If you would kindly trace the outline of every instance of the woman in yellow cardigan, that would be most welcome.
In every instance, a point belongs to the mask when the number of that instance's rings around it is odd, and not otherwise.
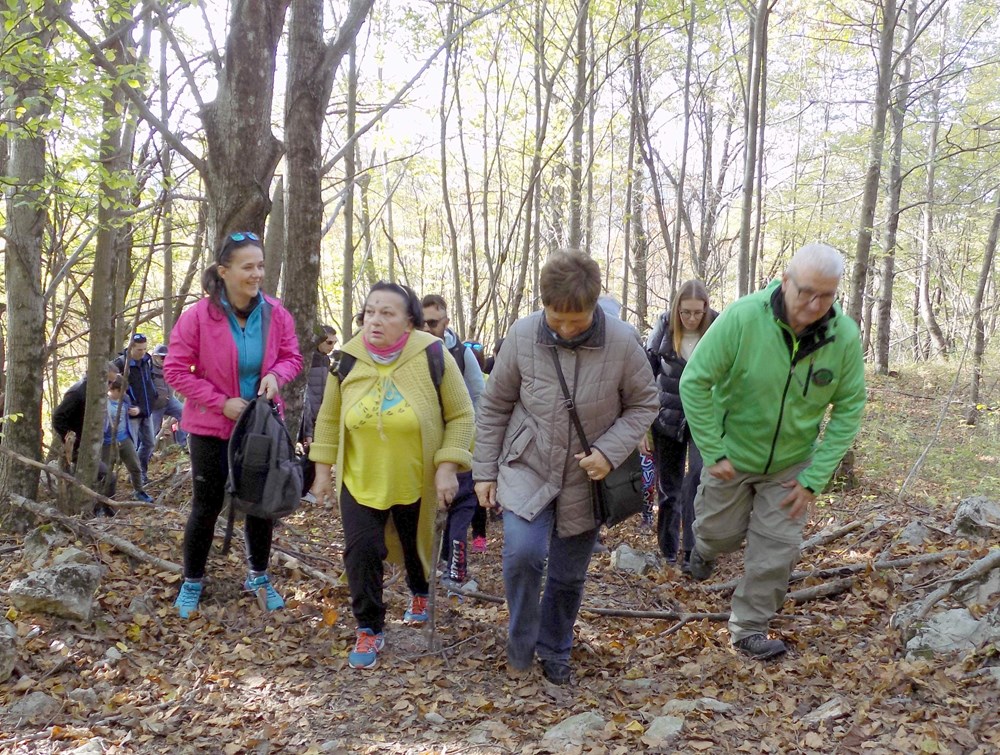
[[[432,567],[435,508],[450,506],[458,487],[456,473],[470,469],[474,419],[472,404],[458,365],[451,356],[443,353],[444,371],[438,391],[431,374],[428,347],[440,341],[424,331],[421,302],[409,287],[380,281],[370,290],[363,311],[361,332],[344,346],[343,354],[356,360],[343,382],[328,379],[309,456],[316,464],[316,487],[324,493],[331,485],[331,465],[336,465],[336,480],[345,540],[344,559],[357,630],[355,646],[348,659],[352,668],[375,669],[384,643],[383,561],[387,558],[404,564],[411,600],[403,621],[420,625],[427,620],[428,576]]]

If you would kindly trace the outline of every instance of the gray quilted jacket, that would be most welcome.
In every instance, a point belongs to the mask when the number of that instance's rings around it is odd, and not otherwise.
[[[574,457],[583,448],[564,404],[552,354],[555,349],[589,441],[616,467],[637,447],[656,415],[658,407],[657,393],[649,363],[629,324],[607,316],[599,308],[594,312],[597,323],[591,338],[575,349],[557,347],[539,311],[517,321],[508,333],[478,405],[473,470],[475,481],[497,481],[497,499],[502,507],[530,521],[555,499],[557,535],[565,537],[588,531],[596,526],[592,485]]]

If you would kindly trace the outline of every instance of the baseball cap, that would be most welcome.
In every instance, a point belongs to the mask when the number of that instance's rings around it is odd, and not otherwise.
[[[168,352],[168,348],[166,344],[161,344],[156,346],[152,352],[152,355],[157,356],[165,356]]]

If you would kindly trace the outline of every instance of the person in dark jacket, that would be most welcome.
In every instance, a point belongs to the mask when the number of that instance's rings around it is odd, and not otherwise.
[[[677,561],[681,546],[680,533],[683,528],[683,568],[686,572],[693,544],[694,501],[703,465],[698,449],[691,437],[680,396],[680,379],[689,358],[717,314],[709,306],[709,298],[704,284],[697,280],[690,280],[681,285],[669,311],[661,314],[647,341],[646,347],[657,385],[660,409],[651,429],[653,453],[658,479],[658,507],[657,530],[659,548],[664,557],[672,563]]]
[[[77,461],[82,434],[86,404],[87,375],[67,389],[62,399],[52,413],[52,427],[62,446],[67,465],[74,470]],[[119,374],[117,366],[112,362],[108,362],[106,369],[106,378],[109,385]],[[107,467],[103,462],[99,462],[98,473],[99,488],[105,485],[107,477]],[[103,504],[96,504],[94,508],[95,514],[114,516],[114,510]],[[116,490],[113,477],[104,493],[111,498]]]
[[[126,373],[129,387],[127,392],[132,405],[139,409],[138,414],[130,418],[132,437],[136,438],[137,452],[142,472],[142,479],[144,486],[148,481],[148,464],[155,445],[155,434],[151,418],[158,394],[152,372],[152,357],[147,353],[148,345],[146,336],[140,332],[132,336],[129,346],[115,359],[115,364],[121,373]]]
[[[320,325],[317,330],[311,361],[306,377],[306,388],[303,406],[302,421],[299,436],[305,455],[303,466],[304,475],[302,500],[308,503],[316,503],[316,493],[311,489],[315,478],[315,465],[308,457],[309,448],[313,440],[316,417],[322,402],[327,380],[332,366],[331,354],[337,346],[338,340],[336,329],[328,325]]]

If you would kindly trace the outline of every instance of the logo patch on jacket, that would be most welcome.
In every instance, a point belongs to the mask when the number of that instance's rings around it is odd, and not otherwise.
[[[833,381],[834,375],[831,370],[824,368],[818,370],[813,373],[812,380],[816,385],[821,387],[829,385]]]

